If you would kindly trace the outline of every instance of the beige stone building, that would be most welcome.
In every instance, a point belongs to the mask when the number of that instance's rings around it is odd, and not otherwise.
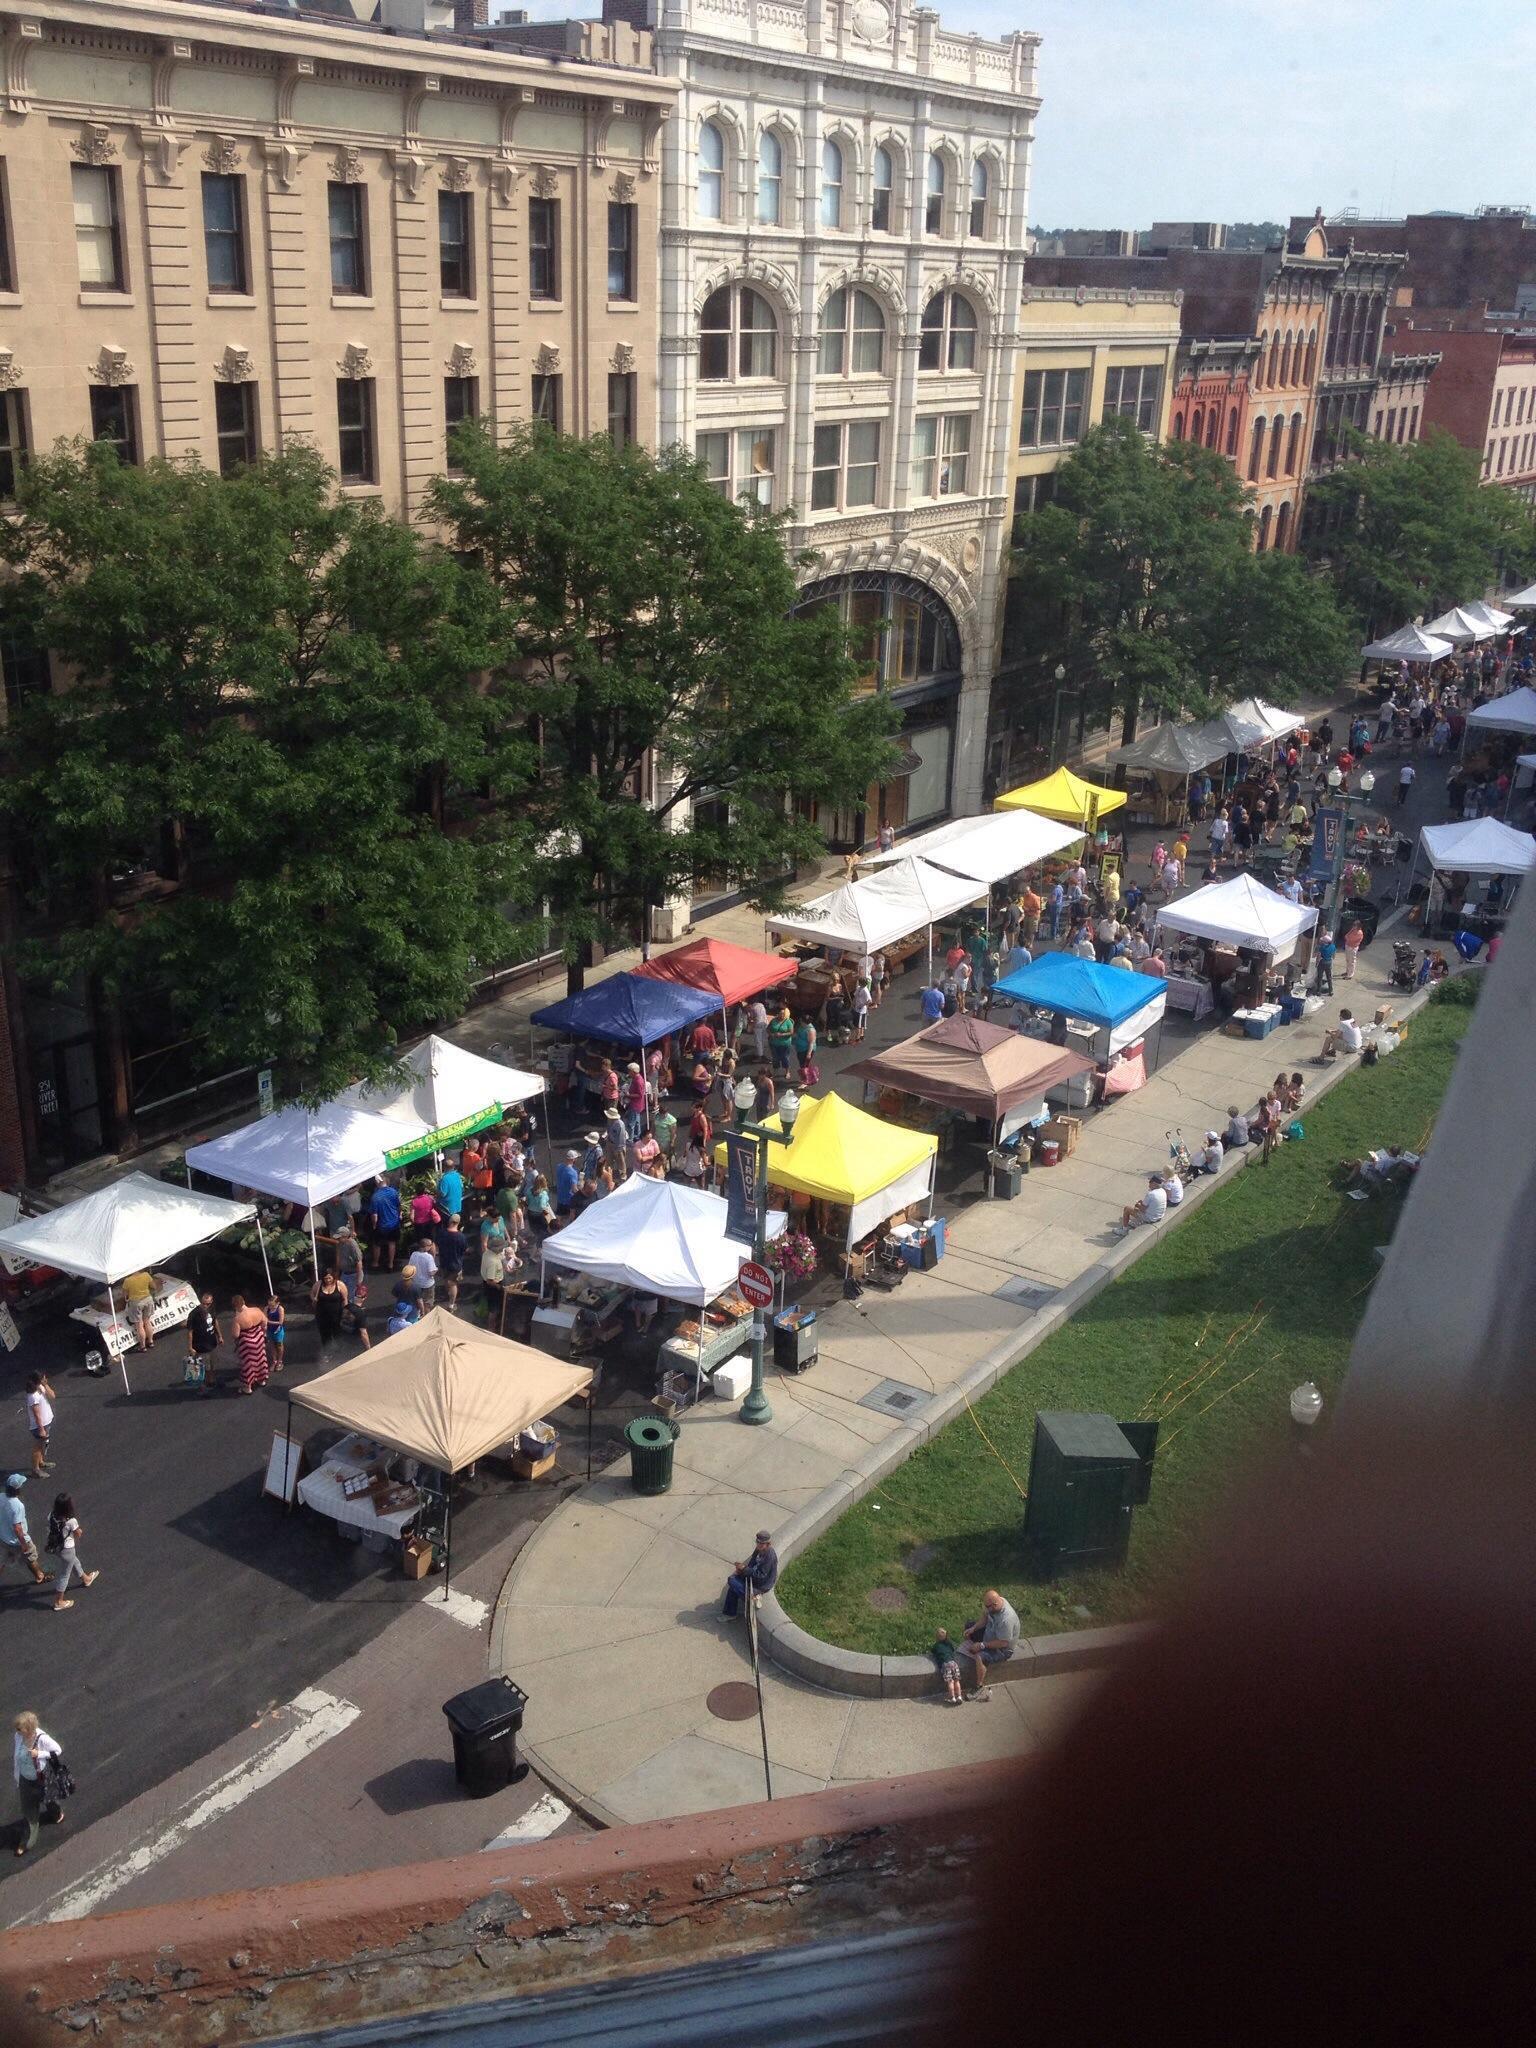
[[[109,436],[130,458],[196,453],[212,466],[309,440],[337,467],[345,488],[410,512],[445,461],[445,432],[465,412],[508,425],[540,411],[567,430],[655,437],[658,140],[675,88],[652,74],[649,36],[625,24],[586,24],[580,62],[447,36],[235,7],[110,0],[47,0],[4,15],[3,237],[0,241],[0,380],[5,386],[0,467],[65,435]]]

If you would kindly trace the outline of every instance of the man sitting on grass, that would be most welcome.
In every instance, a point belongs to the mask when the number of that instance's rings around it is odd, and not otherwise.
[[[1147,1190],[1138,1202],[1122,1209],[1122,1230],[1127,1230],[1142,1224],[1149,1225],[1160,1223],[1167,1214],[1168,1202],[1161,1175],[1153,1174],[1149,1176]]]

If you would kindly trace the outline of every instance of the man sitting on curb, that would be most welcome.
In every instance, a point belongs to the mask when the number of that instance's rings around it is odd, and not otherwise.
[[[1168,1202],[1161,1175],[1153,1174],[1149,1176],[1147,1191],[1138,1202],[1123,1209],[1121,1223],[1122,1230],[1128,1230],[1140,1224],[1156,1224],[1163,1220],[1167,1212]]]
[[[1009,1661],[1022,1632],[1016,1612],[997,1590],[991,1588],[984,1596],[985,1620],[968,1624],[958,1650],[972,1660],[975,1677],[975,1689],[972,1696],[977,1702],[989,1699],[991,1690],[984,1680],[988,1667]]]
[[[741,1603],[749,1595],[758,1599],[772,1590],[778,1576],[778,1559],[768,1531],[758,1531],[754,1549],[748,1560],[738,1562],[728,1579],[721,1613],[727,1618],[735,1618],[740,1611]]]
[[[1354,1019],[1351,1009],[1344,1008],[1339,1012],[1339,1025],[1327,1031],[1319,1058],[1324,1061],[1330,1061],[1336,1058],[1341,1050],[1356,1055],[1362,1050],[1363,1038],[1360,1026]]]

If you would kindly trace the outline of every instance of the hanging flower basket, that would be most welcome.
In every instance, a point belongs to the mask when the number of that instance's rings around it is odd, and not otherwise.
[[[804,1281],[813,1276],[817,1268],[817,1252],[812,1239],[803,1233],[788,1230],[769,1245],[765,1257],[770,1267],[782,1273],[791,1282]]]

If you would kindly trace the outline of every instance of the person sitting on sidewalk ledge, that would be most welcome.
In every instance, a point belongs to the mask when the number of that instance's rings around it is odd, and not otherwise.
[[[1168,1203],[1161,1175],[1153,1174],[1149,1176],[1147,1191],[1137,1203],[1124,1207],[1120,1224],[1124,1231],[1139,1225],[1160,1223],[1167,1213]]]
[[[994,1588],[984,1595],[985,1620],[968,1624],[964,1632],[964,1639],[957,1648],[972,1659],[975,1676],[974,1700],[983,1702],[990,1697],[990,1687],[984,1682],[987,1668],[1010,1660],[1021,1633],[1019,1618],[1009,1602]]]
[[[756,1536],[754,1549],[748,1560],[738,1562],[727,1581],[722,1611],[726,1618],[735,1618],[747,1593],[758,1599],[773,1590],[778,1574],[779,1562],[768,1532],[760,1530]]]
[[[1355,1020],[1350,1009],[1346,1008],[1340,1010],[1338,1025],[1327,1031],[1319,1058],[1324,1061],[1330,1061],[1336,1058],[1339,1052],[1358,1053],[1362,1050],[1363,1038],[1360,1026]]]

